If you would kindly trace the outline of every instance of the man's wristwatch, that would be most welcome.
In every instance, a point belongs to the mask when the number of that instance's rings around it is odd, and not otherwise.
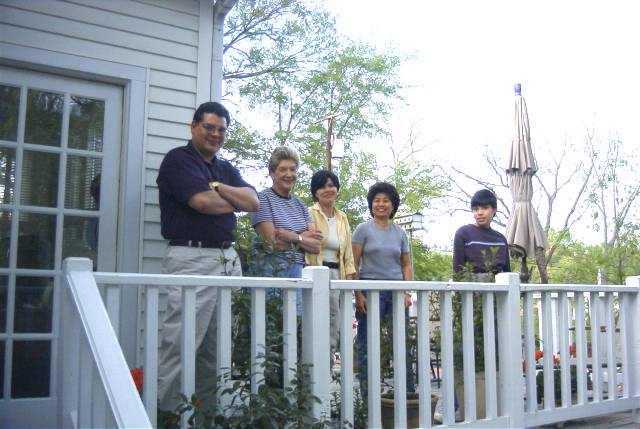
[[[209,183],[209,185],[212,190],[219,191],[218,188],[220,184],[221,183],[217,181],[213,181]]]
[[[301,243],[303,242],[303,238],[299,233],[298,238],[298,242]]]

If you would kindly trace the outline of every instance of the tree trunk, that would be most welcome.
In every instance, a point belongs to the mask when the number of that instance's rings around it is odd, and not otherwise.
[[[537,248],[535,254],[536,264],[538,268],[540,276],[540,280],[542,284],[549,284],[549,279],[547,269],[548,262],[545,253],[544,249]]]

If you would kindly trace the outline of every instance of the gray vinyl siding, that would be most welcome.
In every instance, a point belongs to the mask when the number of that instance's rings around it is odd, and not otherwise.
[[[210,65],[210,45],[198,46],[208,39],[208,27],[202,35],[199,31],[201,21],[212,25],[211,19],[202,20],[200,0],[70,0],[64,1],[42,0],[0,0],[0,41],[20,47],[29,47],[118,63],[144,67],[149,70],[145,141],[139,143],[145,145],[144,182],[139,185],[144,188],[143,234],[140,259],[142,272],[159,272],[165,244],[160,234],[158,196],[155,180],[162,157],[169,149],[183,144],[189,136],[189,125],[194,109],[209,76],[200,76],[200,83],[197,76]],[[198,64],[199,57],[208,64]]]

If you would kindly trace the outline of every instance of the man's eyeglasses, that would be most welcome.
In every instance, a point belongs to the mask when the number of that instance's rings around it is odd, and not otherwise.
[[[221,134],[225,134],[228,128],[224,127],[217,127],[213,125],[204,123],[200,123],[201,127],[209,133],[213,133],[217,131]]]

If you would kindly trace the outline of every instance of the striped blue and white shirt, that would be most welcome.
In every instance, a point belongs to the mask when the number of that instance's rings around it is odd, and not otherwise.
[[[472,271],[476,273],[482,273],[491,272],[495,273],[504,272],[510,272],[509,250],[506,238],[500,233],[490,228],[484,228],[471,224],[460,227],[455,233],[453,253],[453,269],[455,273],[463,270],[465,266],[471,265]]]
[[[272,222],[275,228],[285,229],[300,234],[308,229],[310,218],[308,209],[303,201],[295,197],[284,197],[277,194],[270,188],[266,188],[258,193],[260,206],[258,211],[251,214],[252,224],[255,228],[257,224],[267,221]],[[301,249],[296,253],[295,258],[296,263],[304,263],[304,253]]]

